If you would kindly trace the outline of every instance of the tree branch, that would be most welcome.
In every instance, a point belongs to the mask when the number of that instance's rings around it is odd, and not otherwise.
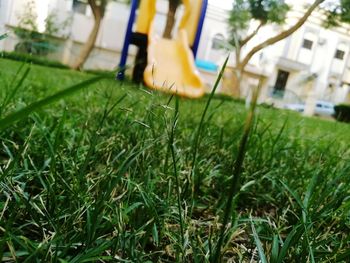
[[[100,19],[104,17],[104,15],[108,0],[101,0],[99,6],[96,2],[96,0],[88,0],[88,4],[89,4],[92,10],[93,15],[94,15],[95,20]]]
[[[299,29],[307,20],[308,18],[312,13],[321,3],[325,1],[326,0],[316,0],[308,9],[306,13],[301,17],[295,25],[277,35],[266,40],[260,44],[256,46],[248,53],[240,64],[240,68],[243,70],[253,56],[254,55],[261,50],[266,47],[270,45],[272,45],[285,38],[289,36]]]
[[[92,12],[95,18],[98,16],[98,11],[99,7],[96,2],[95,0],[88,0],[88,4],[90,5]]]
[[[100,7],[101,16],[104,17],[104,16],[108,2],[108,0],[101,0]]]
[[[244,39],[239,41],[240,48],[241,47],[242,47],[248,43],[258,32],[260,29],[265,23],[261,21],[260,22],[256,29],[249,35]]]

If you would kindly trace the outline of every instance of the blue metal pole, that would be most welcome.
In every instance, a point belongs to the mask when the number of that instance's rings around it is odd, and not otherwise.
[[[207,10],[208,2],[208,0],[203,0],[202,5],[201,13],[200,18],[198,24],[197,31],[193,45],[192,50],[195,58],[196,58],[198,50],[200,40],[202,31],[205,18]]]
[[[125,69],[128,55],[129,47],[131,39],[132,34],[132,30],[136,15],[136,11],[138,6],[138,0],[132,0],[131,9],[129,18],[123,47],[117,75],[117,79],[120,80],[124,80],[125,76]]]

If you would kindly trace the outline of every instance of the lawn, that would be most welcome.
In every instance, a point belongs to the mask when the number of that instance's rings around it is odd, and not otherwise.
[[[0,127],[0,258],[6,262],[214,262],[221,230],[236,161],[240,156],[239,147],[243,133],[247,110],[242,102],[215,96],[201,124],[201,120],[209,96],[199,100],[190,100],[167,96],[128,82],[118,83],[111,77],[106,77],[76,93],[40,109],[5,127]],[[231,220],[224,230],[220,262],[300,262],[347,262],[350,254],[350,125],[316,118],[305,118],[293,112],[258,107],[246,149],[245,157],[230,215]],[[0,58],[0,120],[37,101],[96,76],[91,74],[24,64]]]

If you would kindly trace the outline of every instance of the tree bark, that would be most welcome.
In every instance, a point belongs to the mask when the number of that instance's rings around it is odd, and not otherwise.
[[[89,0],[88,2],[92,10],[92,12],[94,16],[94,24],[92,29],[87,40],[84,44],[82,48],[78,57],[75,62],[72,66],[73,69],[78,70],[82,69],[82,68],[89,56],[95,45],[96,40],[98,35],[101,23],[104,16],[105,9],[107,2],[106,0],[102,0],[99,6],[96,4],[95,0]]]
[[[95,19],[95,22],[92,31],[91,31],[87,41],[82,48],[80,53],[79,56],[75,62],[72,67],[73,69],[80,70],[85,63],[94,47],[98,34],[101,22],[101,21],[100,17],[99,19]]]
[[[260,22],[257,28],[249,35],[244,39],[240,41],[239,40],[239,44],[241,48],[249,42],[253,37],[257,35],[258,32],[264,24],[263,22]]]
[[[173,1],[169,0],[169,9],[167,14],[166,25],[163,34],[163,38],[168,38],[169,40],[172,36],[172,31],[174,27],[175,23],[175,16],[177,11],[178,5],[179,4],[174,4]]]
[[[241,56],[241,46],[237,47],[236,48],[235,53],[236,58],[234,59],[236,60],[235,71],[234,73],[236,77],[236,81],[235,85],[233,89],[233,93],[232,93],[234,97],[239,98],[241,94],[240,88],[241,86],[241,82],[243,78],[244,70],[244,68],[242,68],[240,60]]]
[[[245,66],[243,67],[242,63],[241,62],[241,53],[242,49],[251,39],[257,35],[259,31],[265,23],[261,22],[260,22],[256,29],[249,35],[244,38],[243,40],[237,41],[236,42],[236,46],[237,46],[235,50],[236,59],[235,64],[236,62],[235,71],[236,81],[235,86],[233,90],[233,96],[239,98],[241,95],[241,82],[243,78]]]

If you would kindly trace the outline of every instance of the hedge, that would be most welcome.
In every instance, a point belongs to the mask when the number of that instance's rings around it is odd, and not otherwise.
[[[47,58],[40,57],[29,54],[14,52],[8,52],[2,51],[4,52],[0,52],[0,58],[12,59],[13,60],[26,62],[49,67],[66,69],[70,68],[68,66],[61,63],[62,62],[52,60],[48,60]]]
[[[341,104],[334,107],[335,111],[335,118],[339,121],[346,122],[350,122],[350,105],[342,104]]]

